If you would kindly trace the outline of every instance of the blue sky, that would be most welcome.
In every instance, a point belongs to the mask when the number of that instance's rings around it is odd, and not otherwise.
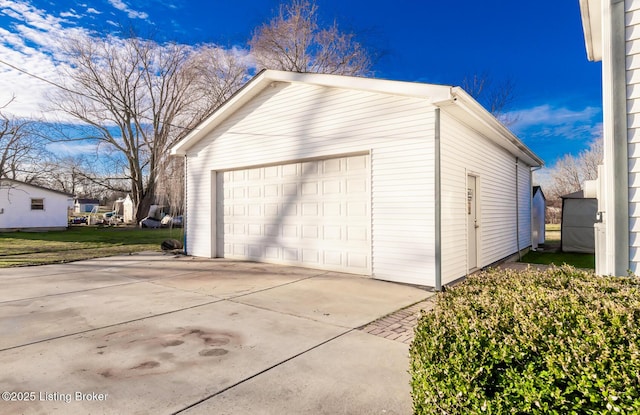
[[[377,78],[457,85],[467,76],[477,73],[489,73],[496,83],[510,77],[515,84],[515,98],[510,115],[517,121],[509,127],[549,165],[566,153],[578,153],[601,133],[601,64],[587,61],[577,0],[540,0],[533,2],[498,0],[419,1],[343,0],[317,0],[321,22],[335,21],[345,30],[361,33],[363,42],[385,53],[373,69]],[[103,0],[90,2],[69,0],[0,0],[0,59],[47,79],[56,79],[61,62],[57,51],[67,32],[116,31],[118,25],[135,27],[158,38],[192,44],[210,42],[243,51],[255,27],[269,20],[280,3],[275,0],[244,0],[240,2],[225,0],[190,1],[184,0]],[[35,115],[43,111],[42,105],[51,86],[0,64],[0,103],[13,93],[17,101],[10,108],[19,115]]]

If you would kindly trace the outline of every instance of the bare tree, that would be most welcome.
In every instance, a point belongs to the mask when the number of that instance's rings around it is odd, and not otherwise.
[[[162,44],[135,37],[124,39],[109,37],[101,39],[84,37],[67,40],[67,51],[72,64],[66,75],[70,82],[68,88],[60,91],[55,100],[56,108],[93,127],[93,135],[82,138],[98,142],[104,152],[110,152],[114,159],[125,164],[120,173],[122,178],[128,179],[138,222],[146,215],[151,204],[155,203],[157,185],[168,162],[168,150],[209,114],[238,87],[247,69],[238,63],[209,66],[204,64],[209,49],[172,43]]]
[[[321,28],[318,23],[317,4],[312,0],[293,0],[289,3],[281,5],[278,13],[269,23],[265,23],[254,31],[252,39],[249,41],[250,51],[259,68],[275,69],[292,71],[364,76],[371,74],[372,61],[369,52],[357,41],[355,34],[342,32],[335,21],[328,28]]]
[[[479,74],[475,74],[465,77],[462,82],[462,88],[472,96],[505,125],[511,124],[517,120],[509,118],[507,112],[513,103],[515,96],[515,83],[511,78],[507,78],[499,82],[494,82],[489,73],[484,72]]]
[[[88,159],[83,155],[60,155],[52,154],[47,160],[43,162],[43,167],[35,182],[43,186],[80,197],[85,197],[98,198],[102,195],[106,182],[103,178],[97,179],[92,167],[95,163],[95,160]]]
[[[9,101],[0,106],[0,178],[6,178],[30,182],[34,180],[42,168],[42,163],[43,155],[46,151],[44,145],[33,132],[31,128],[31,122],[12,117],[3,112],[11,103],[14,98],[11,98]]]
[[[560,200],[561,196],[581,190],[583,185],[584,181],[596,179],[598,172],[598,165],[602,164],[603,154],[603,146],[601,138],[592,142],[588,149],[582,151],[576,156],[569,154],[560,159],[550,169],[551,185],[547,193],[548,205],[559,207],[561,206]]]

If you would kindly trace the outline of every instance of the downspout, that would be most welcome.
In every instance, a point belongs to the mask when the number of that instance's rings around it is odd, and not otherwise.
[[[520,158],[516,157],[515,162],[515,176],[516,192],[515,197],[516,203],[516,242],[519,261],[523,260],[522,259],[520,248],[519,233],[520,218],[519,217],[519,163],[519,159]]]
[[[187,223],[188,217],[187,213],[188,197],[187,199],[188,193],[188,171],[187,167],[188,159],[186,153],[184,156],[184,201],[183,224],[183,253],[187,256]]]
[[[442,291],[442,260],[441,227],[441,166],[440,143],[440,108],[435,108],[434,135],[434,147],[435,191],[434,205],[435,215],[435,291]]]

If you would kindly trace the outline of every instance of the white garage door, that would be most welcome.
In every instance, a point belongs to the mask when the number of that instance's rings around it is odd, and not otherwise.
[[[369,160],[369,155],[361,155],[222,172],[217,175],[217,237],[218,255],[226,258],[254,260],[370,275],[371,254]]]

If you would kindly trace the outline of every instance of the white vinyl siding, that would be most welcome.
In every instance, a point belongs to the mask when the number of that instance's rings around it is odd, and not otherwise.
[[[637,273],[640,268],[640,165],[640,0],[626,0],[625,7],[626,69],[627,93],[627,110],[629,173],[629,224],[630,228],[629,241],[629,259],[632,270]]]
[[[521,163],[519,169],[519,203],[516,205],[516,157],[455,119],[445,111],[441,111],[441,190],[442,232],[441,242],[442,250],[442,283],[446,284],[468,273],[466,249],[467,243],[466,181],[469,174],[477,177],[477,207],[479,228],[478,253],[478,267],[481,268],[517,252],[516,211],[518,204],[520,211],[520,234],[521,250],[530,245],[531,238],[530,223],[531,183],[528,166]]]
[[[188,151],[187,207],[187,248],[190,254],[201,256],[215,256],[215,223],[211,222],[215,214],[215,182],[211,178],[218,171],[297,162],[301,160],[333,158],[351,154],[370,153],[371,169],[371,216],[372,276],[382,279],[433,286],[435,282],[434,169],[434,107],[420,99],[385,94],[299,84],[274,83],[251,100]]]

